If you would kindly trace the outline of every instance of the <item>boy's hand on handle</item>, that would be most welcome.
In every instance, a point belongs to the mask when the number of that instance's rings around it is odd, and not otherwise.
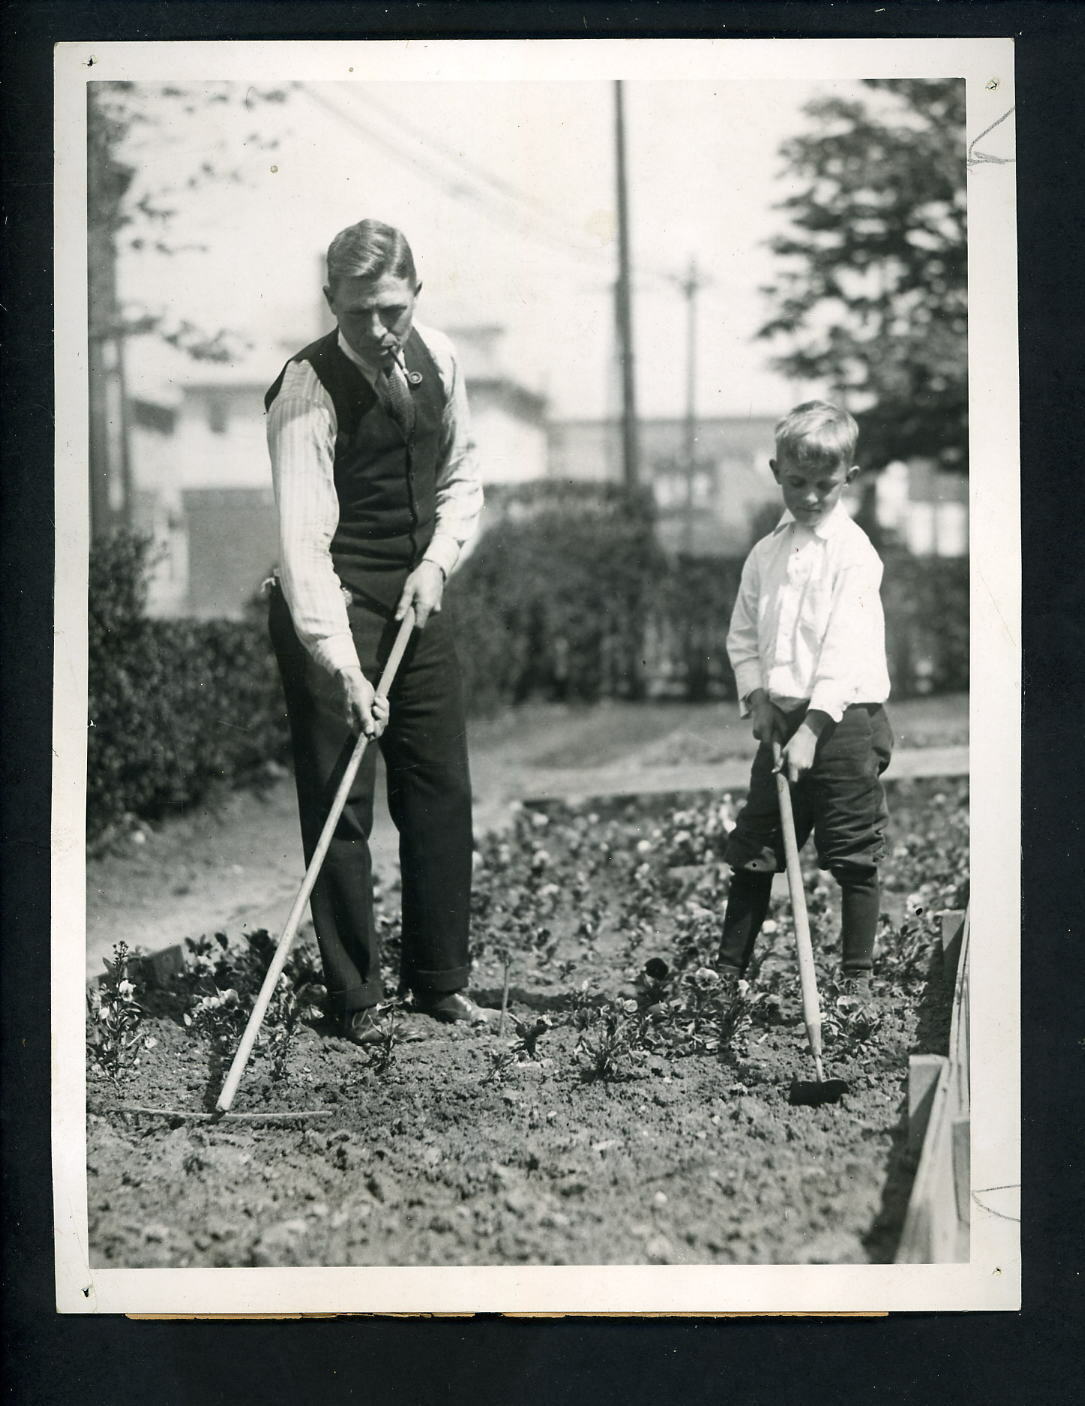
[[[758,689],[749,694],[746,700],[752,719],[754,736],[757,740],[772,745],[779,739],[782,733],[782,719],[779,712],[772,704],[765,690]]]
[[[813,765],[817,743],[817,735],[803,722],[782,750],[782,755],[778,758],[777,770],[782,770],[790,782],[797,782]]]
[[[790,782],[797,782],[813,765],[819,738],[826,725],[831,721],[828,714],[811,709],[784,748],[781,756],[778,749],[773,749],[777,764],[775,770],[782,770]]]
[[[390,715],[388,699],[376,694],[372,685],[365,677],[360,667],[339,670],[337,678],[341,693],[341,704],[345,722],[352,731],[360,731],[370,738],[379,738],[385,729]]]
[[[440,613],[445,582],[444,572],[434,561],[424,560],[408,576],[395,611],[395,621],[402,621],[408,608],[413,606],[416,616],[416,628],[423,629],[430,615]]]

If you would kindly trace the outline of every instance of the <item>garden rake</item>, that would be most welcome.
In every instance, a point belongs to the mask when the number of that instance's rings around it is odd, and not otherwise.
[[[370,739],[360,732],[337,790],[317,844],[298,893],[281,934],[267,972],[215,1107],[214,1117],[221,1117],[229,1111],[251,1054],[269,1003],[288,956],[289,951],[323,863],[358,769]],[[408,606],[376,689],[378,696],[387,697],[409,641],[415,622],[415,611]]]
[[[817,1076],[814,1081],[793,1081],[788,1102],[792,1105],[818,1106],[839,1101],[848,1091],[847,1082],[837,1079],[825,1079],[822,1059],[821,1014],[807,908],[794,821],[789,782],[782,770],[782,752],[779,742],[773,742],[775,776],[784,844],[787,874],[796,938],[804,1021]]]

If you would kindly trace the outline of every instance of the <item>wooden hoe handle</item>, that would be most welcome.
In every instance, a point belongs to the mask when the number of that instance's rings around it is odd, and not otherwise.
[[[773,753],[776,770],[775,774],[785,852],[786,866],[796,937],[804,1021],[819,1080],[822,1076],[821,1016],[810,930],[789,783],[782,770],[782,752],[779,742],[773,742]]]
[[[230,1109],[249,1059],[273,992],[284,967],[300,922],[323,863],[369,740],[363,732],[359,734],[331,806],[315,850],[278,942],[272,959],[215,1107],[215,1112],[221,1116]],[[415,611],[409,607],[401,624],[376,690],[380,696],[387,697],[415,624]]]

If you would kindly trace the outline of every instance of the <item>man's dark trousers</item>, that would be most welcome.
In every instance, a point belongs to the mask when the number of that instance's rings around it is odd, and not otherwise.
[[[399,832],[402,893],[401,985],[423,996],[462,989],[469,976],[468,944],[473,843],[470,784],[460,674],[447,617],[437,613],[413,635],[390,692],[390,722],[379,743],[387,769],[389,811]],[[363,758],[312,896],[311,907],[332,1007],[338,1015],[371,1006],[383,999],[379,942],[374,919],[369,841],[373,818],[376,751],[371,745]],[[277,586],[271,595],[269,629],[279,664],[290,722],[305,860],[310,860],[355,741],[342,719],[337,682],[313,661],[296,636],[283,593]],[[399,628],[396,621],[356,599],[347,609],[352,632],[364,674],[375,686]]]

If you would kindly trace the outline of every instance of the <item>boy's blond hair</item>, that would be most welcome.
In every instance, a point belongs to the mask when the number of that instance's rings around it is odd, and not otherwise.
[[[826,401],[812,400],[798,405],[779,421],[775,428],[777,457],[785,455],[794,462],[801,465],[842,464],[849,467],[853,464],[858,438],[858,425],[849,413]]]

